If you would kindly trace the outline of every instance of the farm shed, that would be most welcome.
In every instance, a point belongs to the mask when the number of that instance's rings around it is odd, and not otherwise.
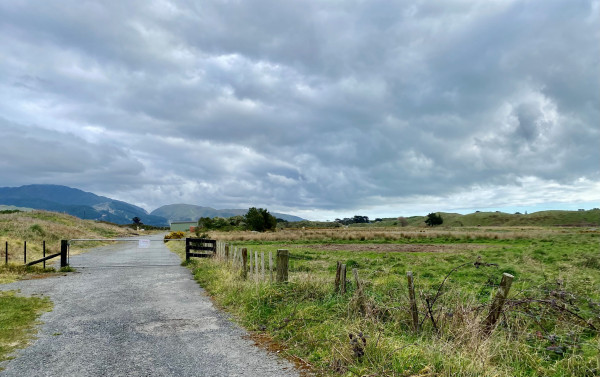
[[[196,227],[198,223],[196,222],[198,221],[172,221],[170,224],[170,230],[173,231],[183,231],[185,232],[190,231],[191,227]]]

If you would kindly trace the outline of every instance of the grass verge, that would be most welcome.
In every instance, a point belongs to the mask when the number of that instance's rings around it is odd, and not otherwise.
[[[73,271],[73,269],[69,270],[60,269],[58,272],[53,268],[43,268],[41,266],[35,266],[17,265],[12,263],[7,265],[4,264],[0,265],[0,284],[6,284],[21,280],[35,278],[42,278],[54,276],[59,273]]]
[[[48,298],[32,297],[21,297],[16,295],[14,291],[0,292],[0,362],[11,358],[11,354],[17,349],[25,347],[36,333],[35,326],[40,315],[44,312],[52,309],[52,303]]]

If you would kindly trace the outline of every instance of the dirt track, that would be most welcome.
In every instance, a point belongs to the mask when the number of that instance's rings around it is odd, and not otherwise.
[[[228,316],[217,310],[203,290],[193,279],[189,269],[180,266],[180,258],[166,248],[161,237],[153,237],[150,248],[138,248],[136,240],[105,246],[70,258],[70,263],[77,268],[77,272],[46,279],[33,279],[0,286],[0,290],[19,290],[22,295],[45,295],[55,303],[53,310],[42,315],[39,333],[30,346],[15,353],[15,359],[0,363],[6,369],[0,372],[2,377],[45,376],[144,376],[203,376],[226,377],[234,376],[287,377],[299,376],[298,372],[290,362],[255,346],[253,341],[247,338],[248,333],[231,322]]]

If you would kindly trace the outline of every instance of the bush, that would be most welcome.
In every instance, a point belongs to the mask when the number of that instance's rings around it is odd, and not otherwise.
[[[170,234],[164,236],[164,240],[175,239],[180,239],[185,238],[185,233],[182,231],[176,231],[169,233]]]
[[[45,234],[45,232],[42,227],[38,224],[33,224],[35,225],[30,226],[29,230],[34,233],[36,233],[40,235],[40,236],[44,236]]]

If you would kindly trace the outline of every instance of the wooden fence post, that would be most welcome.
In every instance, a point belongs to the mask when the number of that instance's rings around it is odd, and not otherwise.
[[[253,255],[252,250],[249,250],[248,253],[248,267],[249,275],[252,276],[253,272]]]
[[[360,281],[358,274],[358,269],[353,267],[352,271],[355,281],[356,287],[356,291],[358,302],[359,310],[362,315],[366,315],[366,307],[364,294],[363,290],[363,286]]]
[[[264,252],[261,252],[261,280],[264,281],[265,279],[265,257]]]
[[[5,244],[5,264],[8,264],[8,241],[6,241]]]
[[[352,272],[355,279],[355,283],[356,285],[357,291],[362,291],[362,285],[360,282],[358,274],[358,269],[353,267]]]
[[[255,274],[255,278],[258,278],[259,272],[258,256],[258,252],[255,250],[254,254],[255,268],[254,272]]]
[[[64,267],[68,266],[68,260],[67,256],[68,250],[68,240],[61,240],[61,249],[60,266],[61,268]]]
[[[43,244],[43,258],[47,257],[46,256],[46,244],[44,239]],[[44,259],[43,264],[43,268],[45,271],[46,267],[46,262]]]
[[[270,281],[273,282],[273,256],[272,251],[269,251],[269,267],[270,277]]]
[[[277,252],[277,262],[276,267],[277,269],[276,282],[280,283],[281,282],[288,282],[288,273],[289,255],[289,251],[284,249],[278,249]]]
[[[337,293],[339,292],[340,286],[341,267],[341,262],[339,261],[337,261],[336,269],[336,273],[334,285],[334,292]]]
[[[490,308],[490,311],[484,323],[483,330],[485,334],[489,334],[493,329],[495,325],[501,314],[502,308],[505,302],[509,292],[514,276],[507,273],[503,273],[502,279],[499,287],[493,302]]]
[[[247,279],[247,271],[248,255],[247,248],[242,248],[242,272],[241,274],[243,279]]]
[[[252,276],[253,272],[253,264],[252,259],[253,255],[252,250],[249,250],[248,255],[248,268],[250,276]]]
[[[186,261],[187,263],[190,259],[189,252],[189,238],[186,238],[186,244],[185,251],[186,257]]]
[[[24,264],[27,264],[26,260],[27,252],[27,241],[24,241]]]
[[[341,283],[340,292],[341,294],[345,294],[346,292],[346,264],[342,264],[341,267],[340,281]]]
[[[418,314],[414,286],[414,282],[413,275],[412,271],[408,271],[407,274],[408,285],[409,297],[410,310],[412,317],[413,331],[418,332],[419,327]]]
[[[225,259],[227,263],[229,260],[229,246],[227,243],[224,247],[225,253]]]

